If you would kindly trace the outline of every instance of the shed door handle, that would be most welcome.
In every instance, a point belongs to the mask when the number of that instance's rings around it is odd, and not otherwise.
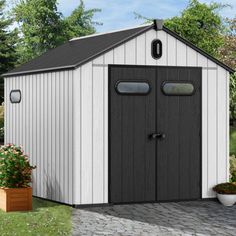
[[[150,135],[150,139],[163,139],[167,136],[163,133],[154,133]]]

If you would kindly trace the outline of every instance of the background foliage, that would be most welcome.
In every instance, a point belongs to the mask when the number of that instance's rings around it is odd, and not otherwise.
[[[74,37],[82,36],[94,33],[95,31],[94,25],[100,24],[92,20],[95,13],[101,11],[98,9],[92,9],[86,10],[83,1],[81,0],[79,6],[74,10],[70,16],[64,17],[61,12],[58,11],[57,6],[57,0],[20,0],[16,6],[14,7],[12,12],[15,20],[18,23],[21,36],[17,48],[19,57],[18,64],[24,63],[40,55],[48,50],[56,47]]]
[[[212,3],[208,5],[204,3],[200,3],[200,2],[196,0],[192,0],[189,4],[186,9],[182,11],[181,15],[172,18],[165,21],[165,26],[179,34],[181,36],[190,41],[195,45],[199,47],[208,53],[215,57],[219,55],[219,48],[223,46],[224,42],[223,34],[225,30],[225,26],[223,25],[223,21],[219,13],[220,10],[227,6],[220,4],[216,3]]]
[[[235,155],[231,155],[233,156],[230,156],[230,178],[231,182],[236,182],[236,159]]]
[[[1,74],[5,73],[11,69],[15,66],[15,62],[17,61],[16,46],[18,39],[18,30],[16,29],[9,31],[9,27],[11,26],[13,22],[13,18],[7,16],[4,10],[5,8],[5,1],[1,0],[0,1],[0,106],[4,99],[4,87],[3,78],[1,78]]]

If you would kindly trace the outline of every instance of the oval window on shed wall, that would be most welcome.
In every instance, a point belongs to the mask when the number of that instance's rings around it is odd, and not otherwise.
[[[20,103],[21,99],[21,91],[19,90],[12,90],[10,93],[10,99],[11,103]]]
[[[158,59],[161,58],[162,54],[162,42],[158,39],[154,40],[152,42],[152,48],[151,46],[152,50],[152,56],[154,59]]]
[[[165,95],[174,96],[188,96],[193,95],[194,91],[194,87],[192,83],[184,82],[164,82],[162,86],[162,90]]]
[[[120,94],[126,94],[135,95],[133,94],[141,95],[145,95],[149,93],[150,91],[150,85],[146,82],[133,82],[121,81],[116,84],[116,91]]]

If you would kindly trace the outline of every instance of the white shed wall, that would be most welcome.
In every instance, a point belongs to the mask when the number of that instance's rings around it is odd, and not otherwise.
[[[40,74],[5,78],[5,126],[6,130],[5,135],[5,143],[13,143],[18,145],[22,145],[26,153],[30,156],[32,164],[37,166],[37,169],[33,171],[33,194],[36,196],[66,203],[73,204],[73,139],[73,103],[72,99],[73,89],[73,71],[64,71],[62,72],[57,72]],[[22,101],[18,104],[14,104],[10,103],[9,94],[12,89],[20,89],[22,94]]]
[[[74,171],[75,175],[74,184],[74,204],[85,204],[108,203],[108,91],[108,64],[154,65],[175,66],[198,66],[203,68],[202,75],[202,198],[215,197],[211,189],[217,183],[228,180],[229,172],[228,162],[229,152],[229,110],[228,106],[229,100],[229,74],[227,71],[194,50],[163,31],[157,31],[151,30],[110,51],[77,69],[74,78],[74,148]],[[163,56],[158,60],[154,60],[151,55],[151,42],[156,38],[161,39],[163,44]]]

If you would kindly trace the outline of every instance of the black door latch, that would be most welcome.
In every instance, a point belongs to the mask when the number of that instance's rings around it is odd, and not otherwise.
[[[154,133],[150,135],[150,139],[163,139],[167,136],[163,133]]]

